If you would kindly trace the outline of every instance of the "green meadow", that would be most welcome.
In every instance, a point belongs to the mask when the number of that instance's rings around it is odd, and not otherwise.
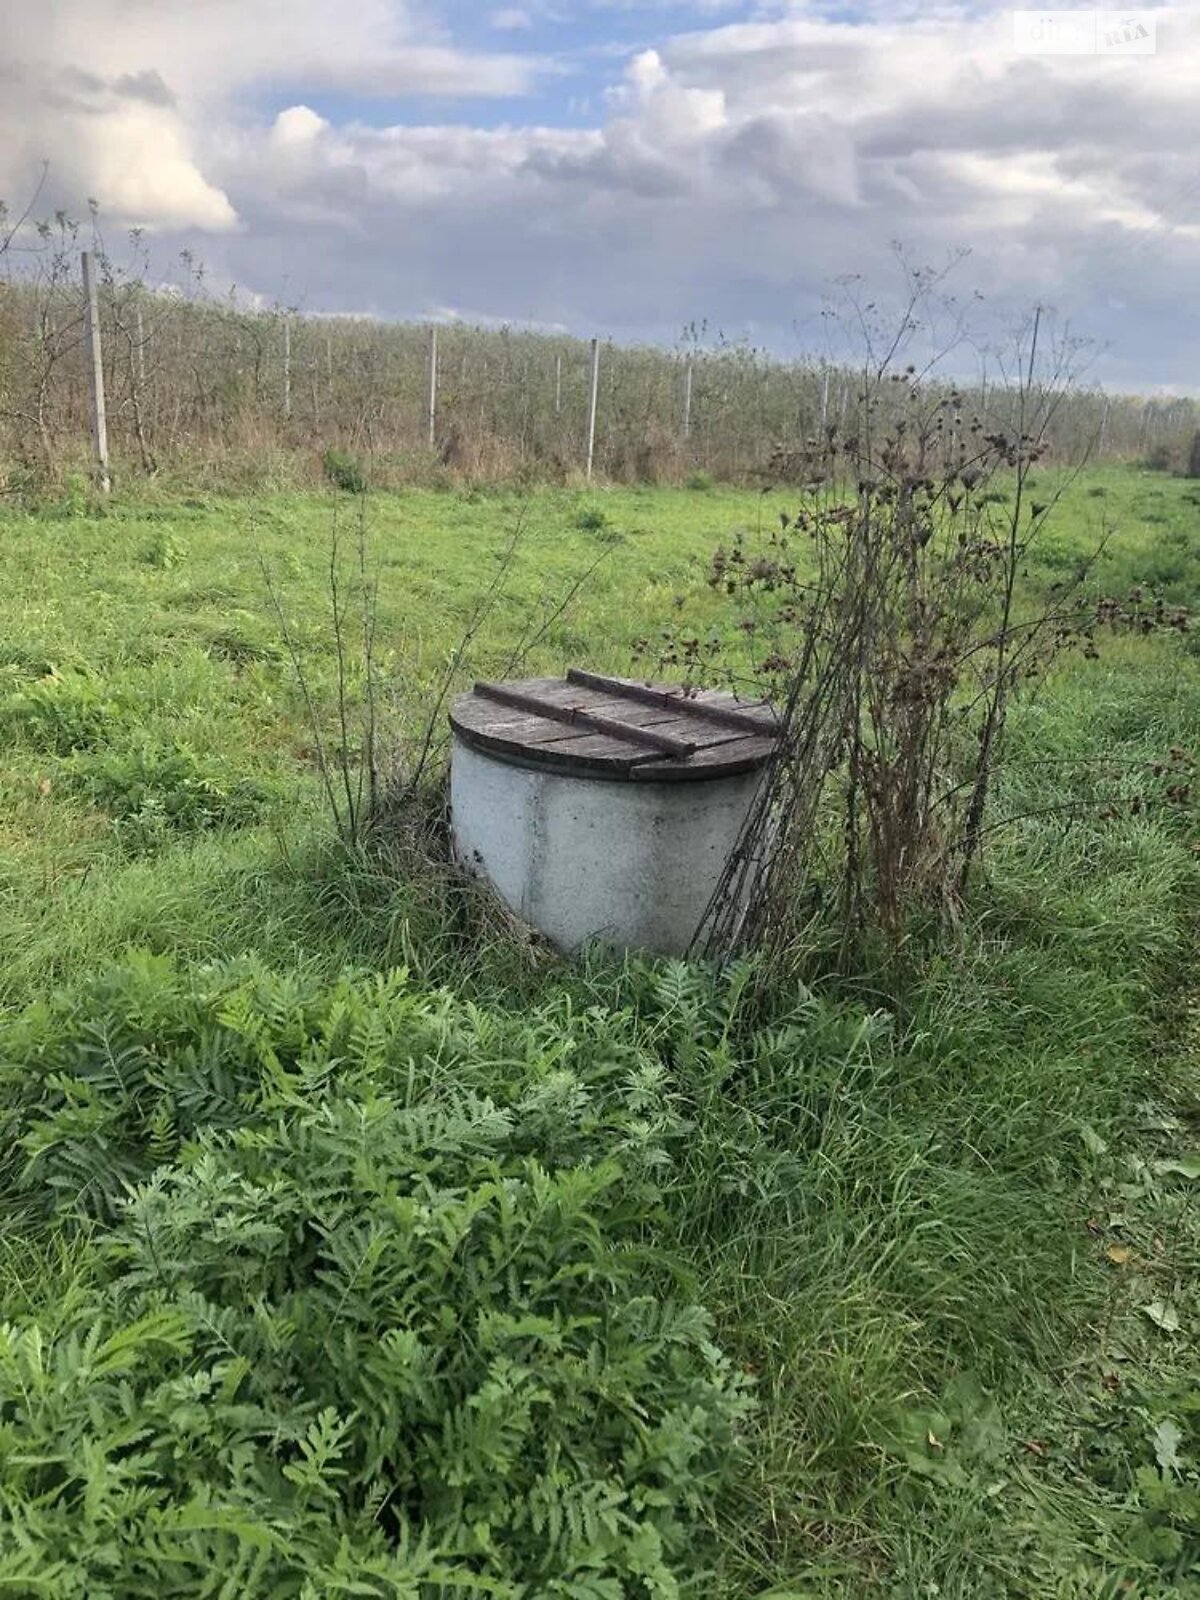
[[[520,645],[525,671],[630,670],[666,627],[731,629],[705,579],[714,547],[776,527],[788,494],[725,489],[503,490],[87,498],[0,512],[0,1287],[0,1591],[18,1596],[372,1596],[580,1600],[1200,1596],[1200,1043],[1195,933],[1200,835],[1191,789],[1162,796],[1200,753],[1200,650],[1195,633],[1099,636],[1094,658],[1069,651],[1016,709],[983,870],[963,926],[916,958],[901,993],[872,973],[832,977],[816,951],[787,978],[673,962],[553,959],[465,898],[446,873],[339,847],[327,812],[315,744],[338,739],[338,674],[356,706],[358,657],[338,663],[329,574],[351,596],[363,562],[376,591],[380,727],[400,751],[443,681],[504,673]],[[1200,485],[1115,466],[1036,485],[1055,506],[1024,580],[1033,598],[1085,571],[1086,592],[1200,600]]]

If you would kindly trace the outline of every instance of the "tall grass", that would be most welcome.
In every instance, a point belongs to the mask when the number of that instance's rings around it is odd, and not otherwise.
[[[1200,667],[1186,638],[1122,638],[1060,668],[1015,709],[980,876],[956,940],[912,949],[901,987],[867,970],[834,977],[820,948],[794,947],[788,970],[589,959],[571,967],[537,951],[432,864],[399,880],[385,861],[331,843],[279,642],[251,601],[255,556],[226,511],[148,506],[93,522],[11,521],[18,568],[3,598],[12,646],[0,725],[7,850],[0,880],[0,1206],[0,1431],[0,1577],[16,1593],[333,1593],[498,1595],[812,1597],[1190,1596],[1200,1555],[1194,1355],[1200,1258],[1189,1161],[1200,1141],[1194,1022],[1195,805],[1161,805],[1152,769],[1170,746],[1200,748]],[[753,518],[755,502],[710,495],[605,500],[622,561],[543,659],[635,633],[649,582],[665,604],[712,543],[699,517]],[[157,750],[187,744],[209,778],[272,785],[263,811],[131,838],[113,825],[114,795],[70,782],[148,739]],[[383,629],[421,626],[431,675],[494,548],[475,519],[496,511],[444,497],[440,523],[385,522],[403,593]],[[336,665],[319,619],[327,509],[279,501],[255,508],[290,607],[328,713],[336,716]],[[565,1483],[623,1473],[660,1542],[621,1519],[581,1549],[520,1520],[522,1497],[557,1449]],[[1129,524],[1113,575],[1141,582],[1162,541],[1144,482],[1096,477]],[[406,1328],[438,1355],[400,1408],[392,1401],[417,1368],[398,1363],[372,1388]],[[545,548],[590,547],[573,501],[556,505]],[[372,1449],[385,1424],[406,1456],[383,1503]],[[560,1403],[532,1430],[515,1396],[541,1373]],[[389,1279],[416,1204],[440,1207],[401,1276]],[[1087,542],[1084,499],[1064,509],[1062,555]],[[177,566],[143,559],[164,527],[183,547]],[[420,1567],[423,1529],[459,1586]],[[499,1338],[505,1361],[483,1376],[481,1352]],[[474,1508],[466,1533],[446,1510],[459,1496]],[[660,545],[630,531],[661,516]],[[31,694],[57,656],[61,683]],[[430,1487],[447,1460],[463,1481]]]

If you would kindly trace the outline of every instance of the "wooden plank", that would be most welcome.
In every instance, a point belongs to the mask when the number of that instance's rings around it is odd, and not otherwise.
[[[586,712],[635,729],[647,729],[674,736],[697,747],[737,736],[746,730],[731,728],[719,723],[707,723],[692,716],[686,703],[677,701],[659,706],[628,701],[622,698],[574,688],[563,703],[566,708],[577,707]],[[765,732],[764,724],[758,724],[756,731]]]
[[[584,687],[600,690],[649,705],[685,709],[699,718],[754,732],[768,733],[774,722],[774,717],[767,707],[762,708],[769,716],[756,715],[749,710],[739,707],[731,697],[724,701],[701,697],[714,693],[706,690],[696,697],[689,697],[679,691],[663,690],[651,685],[646,685],[571,668],[567,674],[568,681]]]
[[[630,745],[623,746],[606,735],[584,734],[575,739],[564,731],[564,737],[534,745],[516,745],[506,740],[493,738],[487,731],[458,727],[456,731],[459,737],[472,746],[490,753],[496,758],[532,768],[613,776],[628,777],[643,763],[664,763],[662,753],[656,750],[635,751]]]
[[[721,691],[703,690],[689,696],[679,686],[654,684],[613,678],[572,668],[568,671],[567,680],[656,707],[669,707],[681,714],[691,714],[698,718],[755,733],[769,734],[776,723],[775,715],[769,706],[761,702],[743,706],[732,696]]]
[[[575,672],[570,682],[555,678],[482,685],[456,699],[449,717],[459,737],[501,759],[563,772],[637,781],[688,781],[741,773],[765,765],[777,748],[776,723],[766,721],[767,706],[758,717],[729,698],[715,709],[732,711],[737,722],[697,717],[698,706],[712,706],[712,694],[702,702],[683,696],[675,685],[631,685],[645,694],[630,697],[628,681]],[[591,677],[600,687],[574,680]]]
[[[626,742],[647,745],[677,757],[691,756],[696,747],[694,742],[680,739],[596,713],[579,705],[563,705],[552,699],[521,689],[480,681],[475,686],[476,694],[496,702],[555,720],[584,726]]]
[[[674,736],[699,748],[728,740],[746,732],[769,736],[775,723],[748,715],[745,724],[740,720],[698,718],[694,713],[697,703],[669,690],[649,690],[647,699],[632,701],[620,694],[609,694],[556,680],[539,679],[501,685],[503,689],[531,695],[543,707],[577,708],[633,728],[646,728]]]
[[[765,765],[777,749],[777,740],[748,736],[700,750],[690,760],[671,762],[655,761],[639,764],[629,775],[639,781],[683,781],[711,776],[734,775]]]
[[[598,737],[582,727],[574,731],[568,726],[542,717],[515,713],[511,716],[498,718],[490,714],[479,716],[477,708],[469,707],[464,712],[457,707],[451,719],[456,725],[471,733],[485,734],[494,741],[508,743],[514,746],[536,747],[545,743],[558,743]],[[615,753],[623,753],[625,747],[616,740],[608,739]]]
[[[560,730],[561,738],[548,739],[536,746],[537,758],[561,758],[566,762],[586,761],[590,764],[615,766],[624,769],[636,767],[649,762],[663,763],[665,758],[662,752],[654,749],[636,749],[629,745],[624,745],[605,734],[585,733],[575,737],[565,727]]]

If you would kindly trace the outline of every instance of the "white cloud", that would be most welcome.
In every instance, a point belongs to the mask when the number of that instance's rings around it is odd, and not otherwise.
[[[45,198],[81,215],[89,198],[102,198],[106,213],[120,221],[162,228],[224,230],[236,223],[235,210],[226,192],[205,173],[197,153],[197,139],[166,85],[155,75],[137,71],[108,77],[46,62],[21,64],[10,62],[0,69],[0,192],[18,204],[34,189],[37,174],[48,162],[51,179]]]
[[[150,107],[128,106],[108,115],[104,138],[98,145],[89,164],[92,194],[104,197],[105,207],[116,216],[134,221],[147,219],[159,228],[197,227],[208,230],[224,230],[236,223],[235,211],[225,192],[207,181],[194,163],[184,131],[165,114]]]
[[[163,228],[227,229],[235,220],[234,203],[212,177],[212,150],[244,117],[238,97],[249,89],[332,91],[355,96],[511,96],[525,93],[542,67],[530,57],[457,51],[433,30],[418,29],[404,0],[203,0],[56,0],[49,11],[21,0],[0,0],[0,36],[4,41],[0,94],[0,193],[20,197],[45,161],[51,165],[51,197],[77,211],[94,194],[112,219]],[[301,124],[284,122],[271,131],[280,154]]]
[[[278,114],[270,131],[270,142],[279,149],[309,151],[320,136],[330,131],[331,123],[305,105],[296,105]]]
[[[425,73],[434,72],[436,91],[466,94],[522,91],[531,81],[531,63],[521,58],[456,50],[434,29],[419,25],[409,0],[135,0],[56,0],[47,20],[45,8],[28,6],[27,0],[0,0],[0,30],[9,62],[47,61],[56,66],[84,66],[99,75],[153,69],[179,92],[193,99],[228,100],[240,87],[265,82],[275,85],[338,85],[350,91],[420,91]]]

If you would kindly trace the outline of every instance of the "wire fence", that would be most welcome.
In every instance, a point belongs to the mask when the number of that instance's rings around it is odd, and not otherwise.
[[[785,362],[747,344],[689,339],[672,351],[503,328],[405,324],[254,309],[211,297],[187,256],[184,282],[170,289],[148,288],[137,262],[120,269],[103,253],[88,254],[86,288],[75,230],[60,219],[56,230],[43,224],[32,263],[17,263],[0,286],[0,461],[10,484],[59,479],[66,472],[202,475],[247,482],[316,476],[328,450],[360,457],[378,482],[420,481],[443,474],[495,480],[523,473],[625,482],[683,482],[698,475],[741,483],[773,471],[830,429],[861,426],[862,376],[852,367],[814,358]],[[1062,401],[1051,428],[1052,449],[1063,456],[1182,464],[1199,419],[1193,400],[1113,396],[1077,387]],[[989,430],[1012,421],[1012,389],[982,373],[970,383],[930,385],[955,394],[955,408]]]

